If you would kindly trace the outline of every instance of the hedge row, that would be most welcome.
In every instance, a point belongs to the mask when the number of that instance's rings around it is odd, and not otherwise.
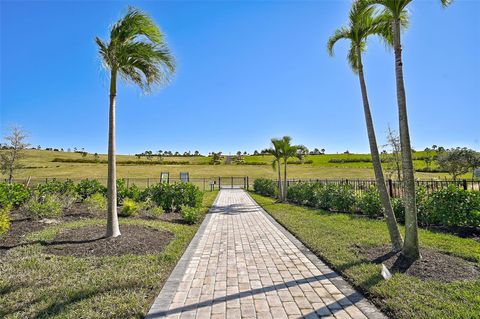
[[[9,207],[15,208],[22,205],[35,196],[40,198],[51,195],[68,195],[76,197],[80,200],[84,200],[95,194],[100,194],[106,197],[107,189],[97,180],[92,179],[88,180],[83,180],[76,184],[72,180],[62,181],[54,180],[29,188],[21,184],[14,184],[0,183],[0,208]],[[164,183],[156,184],[144,189],[141,189],[135,185],[126,186],[125,180],[119,179],[117,182],[117,201],[120,205],[127,197],[136,201],[141,201],[152,200],[166,211],[178,211],[182,205],[193,207],[197,207],[202,203],[203,194],[197,186],[187,183],[178,183],[168,184]]]
[[[416,194],[419,224],[423,226],[433,225],[440,226],[465,226],[480,227],[480,191],[467,191],[451,185],[448,187],[429,194],[424,187],[417,187]],[[287,200],[292,203],[314,207],[332,211],[351,213],[359,213],[374,218],[383,217],[383,210],[377,189],[373,187],[361,194],[357,193],[350,185],[324,185],[313,183],[297,183],[289,187],[287,193]],[[263,179],[257,179],[254,185],[254,191],[262,195],[274,197],[277,191],[277,187],[274,181]],[[392,205],[398,220],[404,223],[405,209],[402,199],[392,198]]]

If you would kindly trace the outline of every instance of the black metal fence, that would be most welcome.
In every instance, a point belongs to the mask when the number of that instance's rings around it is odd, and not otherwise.
[[[416,187],[424,187],[427,193],[430,193],[447,187],[453,185],[461,189],[480,191],[480,180],[469,180],[464,179],[460,180],[416,180]],[[292,179],[287,181],[287,187],[295,183],[305,182],[310,183],[317,183],[323,185],[335,184],[336,185],[349,185],[357,192],[361,194],[373,186],[376,187],[376,180],[345,179]],[[385,182],[391,198],[392,197],[402,197],[403,191],[403,182],[389,179]]]
[[[227,177],[200,177],[188,178],[188,180],[183,180],[178,177],[170,177],[163,180],[167,183],[172,183],[184,181],[187,181],[197,186],[203,191],[210,190],[230,188],[236,188],[249,189],[249,177],[245,176],[231,176]],[[71,180],[76,183],[85,179],[83,178],[65,178],[61,177],[59,178],[28,178],[14,179],[13,182],[31,186],[33,186],[54,180],[61,181]],[[150,178],[152,177],[129,177],[124,179],[127,186],[135,185],[141,188],[144,188],[161,182],[161,177]],[[106,186],[107,184],[107,178],[90,178],[97,180],[102,184]]]
[[[198,186],[201,190],[232,189],[239,188],[249,190],[253,185],[255,178],[251,178],[247,176],[222,176],[220,177],[197,177],[189,178],[188,182]],[[300,182],[315,183],[323,185],[335,184],[336,185],[349,185],[357,192],[361,194],[376,184],[375,180],[363,179],[288,179],[287,186]],[[480,191],[480,180],[464,180],[417,180],[415,185],[424,187],[428,193],[453,185],[465,190],[473,190]],[[161,182],[161,177],[128,177],[124,179],[127,186],[135,185],[141,188],[149,187],[151,185]],[[70,180],[77,182],[84,180],[79,178],[25,178],[21,179],[15,179],[14,182],[32,186],[54,180],[63,181]],[[390,179],[386,181],[386,185],[391,197],[401,197],[403,192],[403,182]],[[183,181],[178,177],[170,177],[163,182],[172,183]],[[93,178],[105,185],[107,184],[107,178]]]

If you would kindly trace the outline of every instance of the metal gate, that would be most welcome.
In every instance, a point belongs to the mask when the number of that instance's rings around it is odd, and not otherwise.
[[[236,177],[233,176],[229,177],[218,177],[218,179],[216,182],[219,189],[248,189],[249,187],[249,181],[248,177]]]

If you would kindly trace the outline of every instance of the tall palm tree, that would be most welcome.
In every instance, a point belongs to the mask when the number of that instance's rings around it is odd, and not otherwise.
[[[400,251],[403,246],[403,240],[399,231],[398,226],[387,189],[383,172],[371,113],[369,103],[362,62],[362,53],[365,52],[367,39],[370,35],[379,35],[389,40],[388,33],[388,15],[385,13],[374,16],[374,8],[365,9],[359,7],[358,2],[354,2],[349,14],[349,25],[336,30],[328,41],[327,46],[328,53],[333,57],[333,49],[338,40],[346,40],[350,41],[350,47],[348,55],[348,61],[354,73],[358,75],[361,90],[365,120],[376,182],[385,215],[393,251]]]
[[[108,170],[107,193],[108,199],[107,212],[108,213],[106,237],[116,237],[120,235],[117,212],[116,166],[115,149],[115,122],[117,79],[118,74],[123,80],[136,84],[145,92],[149,92],[153,84],[161,85],[167,82],[175,70],[175,62],[165,42],[163,33],[149,16],[136,8],[129,7],[127,14],[111,27],[109,41],[105,42],[96,36],[96,41],[104,67],[110,71],[110,89],[108,149]]]
[[[266,153],[272,155],[273,155],[274,158],[272,162],[272,168],[278,172],[278,180],[279,196],[279,200],[283,202],[283,196],[281,176],[281,160],[282,156],[281,151],[281,140],[276,138],[272,138],[271,143],[273,147],[265,150],[261,153]]]
[[[280,152],[283,159],[284,167],[284,172],[283,189],[282,200],[285,201],[287,194],[287,169],[288,159],[294,157],[301,159],[306,151],[306,147],[302,145],[291,145],[291,137],[285,135],[280,141]]]
[[[399,129],[401,146],[405,209],[405,240],[402,254],[408,259],[414,260],[420,258],[418,232],[417,211],[415,189],[414,171],[407,112],[405,88],[404,84],[402,54],[401,39],[402,21],[406,15],[407,11],[407,6],[414,0],[361,0],[362,6],[366,8],[378,5],[391,16],[390,24],[392,31],[392,41],[394,50],[398,113],[399,117]],[[454,0],[440,0],[443,7],[450,5]]]

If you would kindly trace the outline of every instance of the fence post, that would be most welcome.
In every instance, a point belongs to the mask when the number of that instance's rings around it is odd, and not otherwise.
[[[233,189],[233,175],[231,178],[231,189]]]
[[[127,188],[129,188],[129,178],[127,178]]]
[[[247,192],[249,189],[249,178],[247,175],[246,179],[247,187]]]
[[[465,179],[462,180],[463,185],[463,189],[466,190],[467,190],[468,186],[467,188],[467,180]]]
[[[388,183],[389,191],[390,198],[393,198],[393,184],[392,179],[388,179]]]
[[[203,178],[203,179],[203,189],[205,192],[206,188],[205,190],[206,182],[205,178]]]
[[[221,188],[221,177],[218,177],[218,187],[220,191]]]

